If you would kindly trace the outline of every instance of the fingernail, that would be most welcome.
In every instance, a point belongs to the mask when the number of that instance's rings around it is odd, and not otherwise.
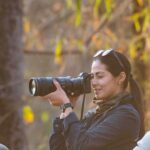
[[[50,105],[52,105],[52,103],[53,102],[49,101]]]
[[[55,83],[57,83],[57,80],[55,79],[52,81]]]

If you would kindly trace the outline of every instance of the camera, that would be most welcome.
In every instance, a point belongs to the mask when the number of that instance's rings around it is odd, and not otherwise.
[[[55,85],[53,84],[53,80],[57,80],[60,84],[61,86],[68,96],[76,96],[80,95],[84,93],[90,93],[91,91],[91,84],[92,74],[84,72],[82,73],[80,73],[79,76],[75,77],[68,76],[64,77],[34,77],[30,79],[29,84],[29,90],[32,96],[43,96],[55,91],[56,89]]]

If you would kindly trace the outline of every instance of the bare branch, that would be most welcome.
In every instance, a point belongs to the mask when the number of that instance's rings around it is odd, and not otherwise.
[[[29,50],[25,49],[24,52],[26,54],[30,54],[43,55],[55,55],[55,52],[53,51],[45,50],[39,51],[41,50]],[[79,50],[75,49],[76,50],[67,51],[69,50],[63,50],[61,54],[62,55],[75,54],[81,54],[83,53]]]
[[[126,1],[122,1],[119,5],[117,10],[116,8],[115,10],[112,14],[111,18],[106,17],[108,16],[103,16],[99,24],[99,25],[96,30],[95,29],[87,39],[85,42],[85,44],[88,48],[88,44],[89,45],[91,41],[93,36],[98,32],[103,29],[103,28],[108,26],[109,25],[113,23],[124,13],[126,9],[129,5],[129,3],[133,0],[124,0]]]
[[[58,21],[61,21],[68,18],[69,17],[73,14],[73,11],[68,11],[63,14],[64,15],[61,14],[57,16],[52,19],[48,20],[47,22],[42,24],[39,29],[39,30],[41,33],[46,32],[44,31],[48,29],[46,28],[49,28],[56,24]]]
[[[0,121],[0,125],[10,116],[11,112],[9,112],[7,113],[2,116],[1,115]]]

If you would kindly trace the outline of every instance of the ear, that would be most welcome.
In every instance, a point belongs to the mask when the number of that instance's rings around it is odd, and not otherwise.
[[[122,85],[126,78],[126,73],[125,72],[121,72],[118,77],[118,84],[121,85]]]

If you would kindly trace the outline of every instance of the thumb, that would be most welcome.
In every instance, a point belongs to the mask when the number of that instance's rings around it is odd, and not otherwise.
[[[53,80],[53,82],[57,89],[62,89],[61,86],[57,80]]]

